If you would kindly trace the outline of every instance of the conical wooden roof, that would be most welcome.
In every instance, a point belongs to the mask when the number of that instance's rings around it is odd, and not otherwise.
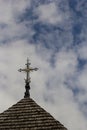
[[[30,98],[24,98],[14,105],[7,110],[0,114],[0,130],[67,130],[60,122],[54,119],[51,115],[38,105],[35,101]]]

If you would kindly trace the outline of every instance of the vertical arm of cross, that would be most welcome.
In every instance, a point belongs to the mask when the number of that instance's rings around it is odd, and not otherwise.
[[[25,70],[27,74],[26,77],[25,82],[31,83],[30,82],[30,66],[29,59],[27,57],[27,62],[26,66],[27,66],[26,70]]]

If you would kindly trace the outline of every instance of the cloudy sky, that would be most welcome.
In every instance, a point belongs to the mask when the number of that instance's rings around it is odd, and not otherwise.
[[[24,79],[26,75],[18,72],[19,67],[24,69],[27,57],[29,57],[33,67],[38,67],[39,69],[38,71],[31,74],[31,80],[32,78],[31,87],[31,97],[41,106],[50,113],[70,130],[87,130],[87,0],[0,0],[0,112],[2,112],[15,103],[20,100],[24,97],[25,86]]]

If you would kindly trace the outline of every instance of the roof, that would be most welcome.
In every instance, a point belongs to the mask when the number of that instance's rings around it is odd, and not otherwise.
[[[47,112],[36,103],[33,99],[29,98],[24,98],[14,105],[7,110],[0,114],[0,129],[3,130],[67,130],[60,122],[56,120]]]

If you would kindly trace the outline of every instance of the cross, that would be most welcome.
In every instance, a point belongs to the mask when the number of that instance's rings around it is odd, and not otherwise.
[[[37,69],[39,68],[34,68],[30,67],[31,62],[30,64],[29,61],[29,59],[27,57],[27,61],[26,65],[25,63],[26,67],[25,69],[20,69],[17,71],[22,72],[23,71],[27,73],[25,81],[26,83],[30,83],[31,82],[30,79],[30,72],[35,71],[39,70]]]
[[[24,96],[25,98],[30,97],[29,88],[30,90],[30,81],[31,83],[30,78],[30,72],[35,71],[39,70],[37,69],[39,68],[34,68],[30,67],[31,62],[30,64],[29,61],[29,59],[27,57],[27,63],[25,64],[26,66],[26,68],[17,70],[20,72],[24,71],[24,73],[25,71],[27,75],[26,76],[25,83],[26,83],[25,87],[26,91]]]

